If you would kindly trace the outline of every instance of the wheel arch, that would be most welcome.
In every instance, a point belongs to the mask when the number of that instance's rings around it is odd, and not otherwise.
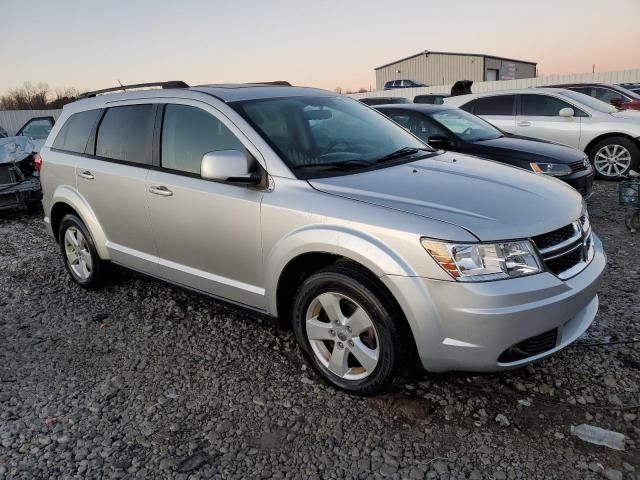
[[[595,145],[601,141],[607,138],[617,137],[621,137],[631,141],[633,143],[640,148],[640,140],[628,134],[619,132],[607,132],[596,137],[589,141],[584,150],[589,156],[591,158],[592,151]]]
[[[267,305],[269,313],[286,321],[288,315],[286,298],[291,297],[302,280],[311,273],[338,261],[347,261],[359,266],[377,279],[387,274],[400,275],[416,275],[411,266],[387,245],[365,233],[339,227],[318,225],[305,227],[293,232],[277,242],[265,261],[265,270]]]
[[[55,192],[52,198],[49,217],[54,238],[58,241],[57,235],[60,223],[65,214],[71,213],[77,215],[83,222],[93,238],[96,249],[101,259],[105,260],[110,258],[106,245],[107,238],[96,216],[86,200],[78,192],[67,186],[61,186]]]

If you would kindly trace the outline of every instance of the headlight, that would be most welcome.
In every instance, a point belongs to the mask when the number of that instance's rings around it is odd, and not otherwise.
[[[540,272],[541,268],[530,242],[526,240],[491,244],[485,243],[453,244],[424,238],[420,241],[425,249],[443,269],[458,281],[478,281],[497,280],[534,274]]]
[[[571,174],[572,170],[570,166],[565,164],[547,163],[530,163],[530,167],[535,173],[539,173],[554,176],[562,176]]]

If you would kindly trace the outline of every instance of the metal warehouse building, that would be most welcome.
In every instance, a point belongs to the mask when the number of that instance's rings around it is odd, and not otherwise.
[[[481,54],[475,54],[425,51],[419,53],[376,68],[376,90],[382,90],[386,81],[405,79],[412,80],[423,83],[429,86],[451,84],[459,80],[471,80],[475,82],[532,78],[536,76],[536,63]]]

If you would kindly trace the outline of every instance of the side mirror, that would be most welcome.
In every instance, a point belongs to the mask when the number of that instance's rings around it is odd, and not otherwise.
[[[574,117],[575,113],[573,109],[568,107],[564,107],[566,108],[562,108],[559,112],[559,116],[562,117],[569,118]]]
[[[429,145],[435,148],[445,150],[451,147],[451,140],[447,136],[440,134],[429,136],[427,141]]]
[[[237,150],[223,150],[205,153],[202,158],[201,165],[201,178],[211,180],[242,185],[259,185],[262,181],[262,176],[258,173],[251,173],[249,170],[249,161],[245,153]]]

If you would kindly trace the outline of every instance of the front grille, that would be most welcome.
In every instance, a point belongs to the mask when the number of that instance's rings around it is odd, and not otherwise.
[[[587,167],[584,160],[567,164],[571,167],[572,172],[576,172],[583,171],[587,169]]]
[[[569,252],[556,258],[544,261],[548,270],[557,275],[561,274],[579,264],[583,259],[583,250],[580,246]]]
[[[585,267],[594,253],[591,243],[591,230],[588,218],[585,214],[575,222],[548,233],[532,237],[533,242],[537,248],[547,270],[562,279],[566,279],[582,270],[579,266]]]
[[[557,345],[558,329],[556,328],[535,336],[528,338],[504,351],[497,360],[501,363],[509,363],[543,353],[552,349]]]
[[[576,231],[573,223],[566,226],[548,233],[540,235],[533,237],[533,241],[539,249],[545,249],[554,246],[571,238],[576,235]]]
[[[7,184],[12,184],[16,182],[14,175],[11,168],[7,167],[0,167],[0,185]]]

